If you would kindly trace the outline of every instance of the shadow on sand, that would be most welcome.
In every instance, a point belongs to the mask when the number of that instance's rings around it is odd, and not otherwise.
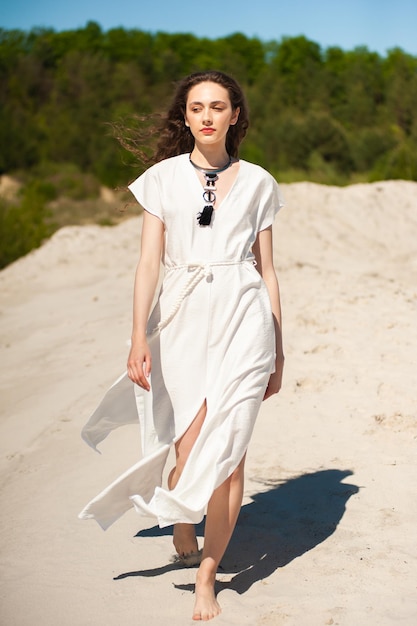
[[[360,489],[355,485],[342,483],[343,479],[352,475],[352,471],[329,469],[306,474],[280,483],[270,481],[261,483],[266,490],[251,496],[252,501],[242,507],[235,531],[219,568],[219,573],[236,573],[230,582],[219,582],[216,587],[217,592],[225,588],[233,590],[241,594],[248,590],[254,583],[271,575],[276,569],[284,566],[322,542],[334,532],[345,511],[347,500]],[[132,576],[153,577],[178,568],[174,563],[164,567],[121,574],[114,579],[117,580]],[[153,537],[172,534],[172,528],[161,529],[157,526],[140,532],[135,536],[146,537]],[[178,589],[193,590],[195,585],[178,585]],[[204,534],[204,523],[197,526],[197,535]]]

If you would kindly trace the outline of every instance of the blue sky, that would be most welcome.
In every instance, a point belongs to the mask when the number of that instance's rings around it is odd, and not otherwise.
[[[96,21],[105,30],[119,26],[154,32],[189,32],[199,36],[217,38],[240,31],[249,37],[256,36],[263,40],[279,40],[283,36],[305,35],[309,39],[318,43],[324,48],[334,45],[350,50],[359,45],[365,45],[371,50],[384,55],[386,50],[397,46],[413,55],[417,55],[417,0],[240,0],[133,0],[68,0],[0,0],[0,27],[8,29],[15,28],[27,30],[37,26],[50,27],[58,31],[83,27],[89,20]]]

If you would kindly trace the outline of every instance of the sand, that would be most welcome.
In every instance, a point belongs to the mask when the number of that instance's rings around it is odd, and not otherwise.
[[[414,625],[417,621],[416,377],[417,367],[417,184],[401,180],[338,188],[306,183],[283,185],[286,204],[275,224],[275,261],[281,285],[285,335],[286,367],[283,391],[263,404],[248,455],[245,497],[237,528],[219,571],[219,599],[224,613],[212,623],[229,626]],[[172,547],[168,529],[161,532],[150,519],[140,517],[132,510],[105,533],[93,521],[78,521],[77,514],[87,501],[137,458],[139,442],[135,425],[112,434],[97,455],[82,442],[79,431],[109,384],[124,370],[130,333],[132,279],[138,255],[141,218],[137,216],[114,227],[67,227],[57,232],[47,244],[0,272],[1,394],[0,440],[1,462],[1,624],[12,626],[136,625],[151,626],[191,624],[195,570],[180,569],[169,563]]]

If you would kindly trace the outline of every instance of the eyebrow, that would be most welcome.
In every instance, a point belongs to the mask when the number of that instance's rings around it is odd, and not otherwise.
[[[210,102],[210,105],[213,105],[222,104],[227,106],[227,103],[223,101],[219,100],[215,101]],[[189,103],[189,106],[194,105],[199,105],[203,106],[203,104],[202,102],[194,101]]]

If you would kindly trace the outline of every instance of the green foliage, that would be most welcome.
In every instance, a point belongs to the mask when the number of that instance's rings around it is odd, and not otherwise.
[[[46,199],[51,200],[61,197],[72,200],[84,200],[98,197],[100,192],[100,182],[90,173],[81,171],[75,164],[67,163],[51,163],[45,162],[36,166],[32,171],[30,178],[36,177],[37,184],[42,181],[43,186],[47,186],[51,191],[51,195]],[[34,181],[29,184],[34,184]]]
[[[46,202],[54,198],[56,192],[51,184],[35,181],[26,186],[20,196],[18,203],[13,202],[9,203],[4,200],[0,199],[0,268],[4,267],[28,252],[37,247],[52,234],[53,228],[48,222],[49,213],[46,208]]]
[[[284,38],[278,47],[276,53],[271,61],[271,70],[280,77],[280,98],[285,106],[295,107],[300,111],[306,111],[310,108],[312,99],[316,99],[320,89],[320,79],[323,62],[320,47],[315,43],[307,40],[304,36],[292,38]]]
[[[241,154],[282,175],[329,180],[373,179],[377,176],[416,179],[417,129],[417,59],[397,48],[390,51],[384,58],[362,46],[348,52],[334,46],[325,50],[303,36],[267,42],[235,33],[214,41],[189,34],[150,33],[120,28],[104,31],[93,21],[83,28],[61,32],[50,29],[35,29],[29,32],[0,30],[0,174],[26,170],[43,177],[73,199],[97,193],[94,179],[113,187],[124,184],[134,176],[132,157],[112,138],[111,124],[134,115],[163,111],[172,92],[173,84],[189,72],[215,68],[231,73],[240,81],[247,94],[251,112],[251,126]],[[62,174],[40,173],[40,163],[58,165]],[[69,172],[69,163],[75,163],[83,178],[76,183],[77,171]]]
[[[371,173],[370,180],[374,181],[384,179],[404,179],[417,180],[417,158],[415,144],[409,139],[400,143],[392,150],[383,155],[377,162]]]
[[[190,72],[208,69],[218,69],[233,74],[245,89],[251,113],[251,127],[240,152],[243,158],[259,163],[284,182],[306,180],[334,184],[394,178],[417,180],[417,59],[398,48],[389,51],[384,58],[362,46],[348,52],[334,46],[322,51],[319,45],[302,36],[267,42],[236,33],[213,41],[187,34],[148,33],[133,29],[115,28],[105,32],[93,21],[83,28],[61,32],[43,28],[28,32],[0,30],[0,173],[16,173],[23,184],[20,196],[13,202],[0,199],[0,268],[36,247],[58,227],[64,224],[96,221],[110,225],[121,218],[117,210],[126,202],[105,205],[99,198],[100,184],[123,187],[140,171],[131,154],[121,148],[114,135],[119,123],[134,117],[164,111],[176,81]]]
[[[389,127],[380,127],[371,126],[358,130],[356,132],[349,134],[349,143],[352,156],[354,163],[354,170],[357,172],[366,172],[373,171],[377,162],[381,159],[381,155],[389,154],[398,144],[398,136],[394,129]]]

